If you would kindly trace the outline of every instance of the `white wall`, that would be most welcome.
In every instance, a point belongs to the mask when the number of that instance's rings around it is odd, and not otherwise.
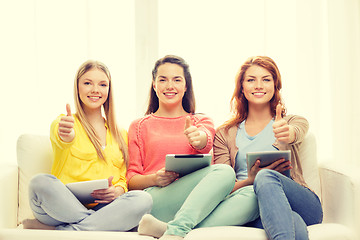
[[[0,54],[1,90],[3,98],[2,109],[0,120],[0,153],[7,153],[1,157],[1,161],[12,162],[16,161],[15,147],[18,136],[25,133],[34,133],[48,136],[50,124],[59,114],[65,112],[65,104],[70,103],[74,109],[73,98],[73,81],[78,68],[86,59],[96,59],[104,62],[110,69],[114,86],[118,121],[127,128],[127,124],[136,117],[135,109],[136,103],[135,59],[134,10],[134,5],[132,1],[107,0],[103,1],[94,0],[90,1],[82,0],[16,0],[10,1],[0,0],[0,27],[1,31],[0,46]]]
[[[320,160],[334,159],[352,164],[360,164],[357,156],[360,116],[358,92],[359,87],[360,43],[360,0],[195,0],[139,0],[133,1],[121,0],[16,0],[10,1],[0,0],[0,54],[1,88],[4,98],[0,120],[0,152],[8,153],[0,161],[16,162],[15,145],[17,137],[23,133],[48,134],[50,122],[59,114],[63,113],[67,102],[73,103],[72,89],[74,75],[79,65],[88,58],[101,60],[108,65],[113,76],[118,120],[126,129],[131,121],[144,114],[151,77],[151,70],[155,61],[166,54],[177,54],[189,62],[193,78],[198,112],[204,112],[214,119],[217,127],[229,117],[229,102],[233,91],[235,74],[247,57],[255,55],[268,55],[278,63],[283,80],[283,95],[289,113],[303,115],[310,121],[311,129],[317,136]]]
[[[159,0],[159,52],[161,56],[170,53],[178,54],[188,60],[192,70],[198,106],[197,110],[209,114],[218,126],[227,119],[229,111],[229,103],[234,87],[234,77],[241,64],[250,56],[265,55],[272,57],[276,62],[282,75],[283,83],[282,93],[289,114],[300,114],[310,121],[310,129],[317,137],[319,161],[336,160],[354,164],[360,164],[357,152],[360,144],[357,138],[360,132],[360,114],[358,93],[359,85],[359,68],[360,1],[356,0],[255,0],[251,1],[228,0],[224,1],[206,0],[193,1],[189,0]],[[177,9],[176,14],[171,9]]]

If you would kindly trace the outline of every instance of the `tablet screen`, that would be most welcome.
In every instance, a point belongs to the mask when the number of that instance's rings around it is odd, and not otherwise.
[[[168,171],[172,171],[177,173],[181,176],[188,174],[205,167],[210,166],[211,162],[212,156],[211,154],[168,154],[167,156],[166,154],[166,159],[165,170]]]
[[[253,152],[248,152],[246,155],[248,172],[249,172],[251,168],[255,163],[256,160],[259,159],[261,163],[260,162],[260,167],[265,167],[278,160],[282,158],[283,158],[288,161],[292,160],[291,159],[291,151],[289,150],[285,150],[283,151],[273,151]],[[290,178],[290,170],[287,170],[282,173]]]
[[[94,180],[88,181],[77,182],[66,184],[66,187],[76,196],[79,201],[85,204],[94,202],[95,199],[91,196],[91,193],[95,190],[108,188],[108,179],[102,179],[98,180]]]

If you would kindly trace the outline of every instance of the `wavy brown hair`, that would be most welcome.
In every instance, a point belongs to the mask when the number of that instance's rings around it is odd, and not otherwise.
[[[162,58],[156,61],[155,65],[152,71],[152,82],[154,82],[156,78],[158,69],[162,64],[169,63],[176,64],[183,68],[186,85],[186,91],[183,97],[182,101],[182,105],[185,111],[189,113],[195,113],[195,99],[193,90],[192,79],[189,69],[189,65],[187,64],[185,60],[180,57],[173,55],[167,55]],[[151,84],[149,99],[148,107],[146,113],[147,114],[155,113],[159,107],[159,100],[153,87],[153,84]]]
[[[231,109],[233,116],[229,121],[224,124],[227,130],[233,126],[237,126],[248,117],[248,101],[245,97],[243,93],[243,85],[244,77],[246,72],[251,66],[256,65],[264,68],[271,73],[274,81],[274,95],[270,101],[271,114],[274,118],[276,115],[276,107],[279,102],[284,106],[282,100],[281,96],[280,91],[282,87],[281,76],[278,68],[274,60],[269,57],[265,56],[255,56],[247,59],[244,64],[240,68],[235,79],[235,89],[233,95],[231,99]],[[282,117],[286,114],[286,109],[283,107]]]
[[[95,130],[88,120],[86,115],[83,109],[83,104],[80,98],[79,93],[79,79],[87,72],[93,69],[97,69],[103,71],[106,75],[109,80],[109,90],[107,99],[103,105],[103,109],[105,114],[107,124],[112,135],[115,139],[118,144],[123,156],[126,165],[128,165],[128,150],[127,145],[124,139],[117,126],[116,121],[114,110],[114,106],[112,90],[111,77],[110,73],[106,65],[98,61],[88,60],[81,65],[76,75],[74,83],[74,95],[76,111],[76,115],[83,127],[84,127],[85,131],[96,150],[97,154],[99,158],[105,160],[105,158],[99,138],[95,131]]]

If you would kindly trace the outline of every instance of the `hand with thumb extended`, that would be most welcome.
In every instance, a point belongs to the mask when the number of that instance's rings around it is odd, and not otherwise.
[[[75,122],[74,118],[71,113],[71,109],[69,104],[67,104],[66,107],[66,112],[67,112],[66,116],[62,116],[59,123],[58,133],[60,138],[65,142],[70,142],[75,138],[74,123]]]
[[[200,130],[195,126],[192,125],[190,116],[187,116],[185,122],[184,133],[186,137],[187,137],[189,142],[193,147],[197,149],[201,149],[205,147],[207,142],[207,136],[205,132]]]
[[[283,107],[280,102],[279,102],[276,107],[276,114],[275,121],[280,121],[282,119],[282,115]]]
[[[72,116],[71,109],[70,105],[68,104],[66,104],[67,117],[68,116]]]
[[[289,125],[288,125],[287,121],[283,119],[282,115],[283,107],[280,102],[279,102],[276,108],[276,113],[275,120],[273,124],[273,130],[275,137],[279,142],[286,143],[291,143],[294,141],[295,137],[295,132],[293,126]]]
[[[191,120],[190,116],[187,116],[185,120],[185,125],[184,130],[189,129],[187,128],[191,127]]]

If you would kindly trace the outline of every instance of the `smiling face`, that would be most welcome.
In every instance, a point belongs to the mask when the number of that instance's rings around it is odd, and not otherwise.
[[[78,82],[78,90],[80,99],[82,103],[83,108],[85,112],[90,111],[97,111],[101,110],[101,106],[104,104],[108,97],[109,89],[110,82],[107,76],[103,71],[96,68],[92,68],[81,76]]]
[[[182,67],[176,64],[166,63],[158,67],[156,78],[153,82],[153,88],[159,100],[159,108],[163,107],[167,108],[171,107],[172,108],[182,108],[182,100],[184,95],[186,91],[186,83],[184,75],[184,71]]]
[[[257,65],[253,65],[247,69],[244,75],[243,88],[243,93],[245,97],[248,101],[249,105],[270,105],[270,100],[273,98],[275,90],[274,85],[274,80],[270,72],[266,69]]]

